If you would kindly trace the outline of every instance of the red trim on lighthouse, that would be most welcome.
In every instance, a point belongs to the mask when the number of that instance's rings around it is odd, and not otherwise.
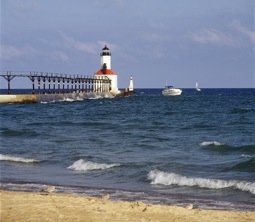
[[[116,74],[113,70],[109,69],[106,69],[106,74],[105,72],[104,74],[102,69],[100,70],[97,72],[96,71],[96,75],[116,75]]]

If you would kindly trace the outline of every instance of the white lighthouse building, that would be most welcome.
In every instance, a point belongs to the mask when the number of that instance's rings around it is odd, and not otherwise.
[[[115,94],[119,94],[120,92],[118,88],[118,77],[116,73],[111,69],[111,54],[109,48],[108,49],[106,45],[105,46],[100,54],[101,58],[101,69],[97,72],[95,74],[95,78],[103,78],[108,77],[111,81],[111,85],[110,92],[114,93]]]
[[[130,82],[128,90],[130,91],[134,91],[133,81],[133,77],[131,75],[130,77]]]

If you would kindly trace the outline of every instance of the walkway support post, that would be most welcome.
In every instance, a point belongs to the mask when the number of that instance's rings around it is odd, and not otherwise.
[[[50,90],[51,86],[51,78],[52,77],[48,76],[48,72],[47,74],[48,88],[48,94],[51,94],[51,88]]]
[[[41,76],[37,76],[38,84],[38,94],[40,94],[40,86]]]
[[[11,91],[10,90],[10,81],[16,76],[12,76],[10,71],[8,72],[7,70],[7,75],[6,76],[2,76],[8,81],[8,93],[9,95]]]
[[[42,74],[43,84],[43,94],[46,94],[45,88],[46,89],[45,85],[46,79],[47,76],[46,76]]]
[[[35,72],[33,76],[32,72],[30,72],[30,76],[27,77],[32,81],[32,94],[35,94],[35,88],[34,84],[35,78]]]

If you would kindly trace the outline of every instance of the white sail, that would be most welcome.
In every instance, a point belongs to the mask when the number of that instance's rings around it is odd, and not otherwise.
[[[196,89],[197,91],[201,91],[202,90],[198,87],[198,83],[196,81]]]

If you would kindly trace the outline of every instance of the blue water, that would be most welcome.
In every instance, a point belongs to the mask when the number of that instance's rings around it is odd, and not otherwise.
[[[190,89],[184,89],[182,95],[173,97],[161,96],[161,89],[139,89],[134,96],[102,99],[86,99],[82,101],[58,101],[36,104],[0,104],[0,115],[1,119],[0,132],[0,142],[1,148],[0,155],[1,185],[2,189],[13,190],[38,191],[45,185],[56,185],[56,192],[63,193],[76,193],[82,195],[99,196],[106,192],[110,194],[110,199],[117,200],[143,201],[149,203],[154,203],[184,206],[192,202],[195,208],[214,209],[241,210],[254,211],[255,195],[255,89],[204,89],[200,92]]]

